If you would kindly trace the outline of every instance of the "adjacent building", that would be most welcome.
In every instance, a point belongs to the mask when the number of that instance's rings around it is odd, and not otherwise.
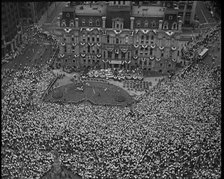
[[[39,22],[38,21],[50,5],[51,3],[46,1],[36,2],[27,2],[23,1],[25,2],[19,2],[20,17],[23,23],[27,24],[31,24]]]
[[[12,52],[16,51],[22,42],[22,29],[20,23],[19,14],[19,10],[18,3],[10,2],[1,2],[2,15],[1,20],[1,46],[2,58],[5,57],[6,54],[10,54]]]
[[[59,55],[55,63],[56,68],[69,66],[75,69],[80,68],[89,68],[95,66],[102,68],[117,68],[134,69],[138,67],[148,71],[157,71],[165,73],[175,70],[177,63],[182,63],[181,54],[181,48],[182,18],[178,17],[179,9],[175,9],[172,1],[164,3],[151,3],[151,5],[136,5],[130,1],[111,1],[107,2],[98,2],[82,5],[74,5],[63,9],[62,15],[58,21],[58,27],[53,31],[59,40]]]

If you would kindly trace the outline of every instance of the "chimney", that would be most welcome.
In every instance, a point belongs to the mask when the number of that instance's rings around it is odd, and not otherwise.
[[[163,20],[159,20],[159,30],[162,30],[162,26]]]
[[[79,27],[78,22],[79,19],[77,18],[75,18],[75,27],[78,28]]]
[[[103,23],[102,21],[102,28],[105,28],[105,24],[106,18],[104,15],[102,18]]]
[[[135,18],[134,17],[130,17],[131,23],[131,28],[130,26],[131,30],[133,30],[134,26],[134,20]]]

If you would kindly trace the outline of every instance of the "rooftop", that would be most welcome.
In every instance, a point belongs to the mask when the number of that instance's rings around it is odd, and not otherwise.
[[[88,5],[79,5],[75,6],[75,11],[76,15],[99,15],[99,16],[107,14],[106,13],[106,6],[102,4],[90,4]]]
[[[138,17],[163,17],[164,15],[164,8],[160,6],[133,6],[132,15]]]

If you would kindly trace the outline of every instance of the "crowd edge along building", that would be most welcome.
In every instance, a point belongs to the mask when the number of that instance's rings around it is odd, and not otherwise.
[[[70,6],[64,8],[62,14],[58,19],[58,25],[54,30],[54,34],[58,37],[59,49],[58,57],[54,64],[56,68],[65,67],[69,66],[75,69],[86,68],[97,66],[101,68],[117,68],[130,69],[140,68],[149,71],[157,71],[162,73],[166,73],[175,70],[176,64],[181,62],[181,45],[182,21],[178,14],[178,9],[173,7],[173,1],[167,1],[146,5],[136,5],[130,1],[104,1],[86,4],[77,4]]]

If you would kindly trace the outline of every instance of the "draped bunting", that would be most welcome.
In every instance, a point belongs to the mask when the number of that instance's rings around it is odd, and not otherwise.
[[[123,31],[121,30],[114,30],[115,35],[116,34],[119,34]]]
[[[134,56],[132,57],[136,60],[138,57],[139,56]]]
[[[176,59],[172,59],[173,62],[176,62]]]
[[[69,33],[72,29],[65,28],[65,30],[64,28],[65,32]]]
[[[161,59],[160,58],[156,58],[156,61],[160,61]]]
[[[123,61],[121,62],[122,66],[125,62]]]
[[[124,53],[126,53],[128,49],[129,48],[120,48],[120,50]]]
[[[78,44],[74,43],[71,45],[75,46]]]
[[[80,43],[82,46],[85,45],[85,42],[80,42]]]
[[[97,54],[97,58],[101,58],[102,55],[101,54]]]
[[[137,44],[133,46],[136,48],[138,48],[140,46]]]
[[[166,34],[170,36],[174,34],[174,32],[170,31],[166,32]]]
[[[97,43],[97,46],[101,46],[101,43]]]
[[[75,53],[74,57],[78,57],[80,55],[76,54]]]
[[[152,43],[151,48],[155,48],[155,45],[153,44]]]
[[[150,60],[152,60],[156,57],[152,56],[151,55]]]
[[[141,59],[144,63],[145,59],[145,58],[141,58]]]
[[[156,35],[157,31],[157,30],[153,30],[153,31]]]
[[[94,28],[88,28],[85,30],[90,31],[94,30],[92,29]]]
[[[162,49],[163,51],[164,47],[159,47],[161,51]]]
[[[64,54],[60,54],[60,57],[64,57]]]
[[[87,55],[85,54],[81,54],[82,57],[85,57]]]
[[[176,50],[176,47],[171,47],[172,50]]]
[[[150,31],[148,30],[142,30],[143,33],[146,34]]]
[[[115,53],[118,54],[119,53],[119,49],[115,49]]]
[[[93,43],[88,43],[88,45],[93,46],[95,44]]]
[[[149,46],[147,45],[142,45],[143,48],[147,48]]]
[[[129,63],[128,64],[132,61],[125,61],[125,63]]]
[[[136,35],[138,33],[138,29],[136,29],[135,31]]]
[[[66,44],[62,42],[61,41],[61,45],[64,46]]]
[[[109,51],[113,51],[114,48],[112,47],[107,47],[106,49]]]

